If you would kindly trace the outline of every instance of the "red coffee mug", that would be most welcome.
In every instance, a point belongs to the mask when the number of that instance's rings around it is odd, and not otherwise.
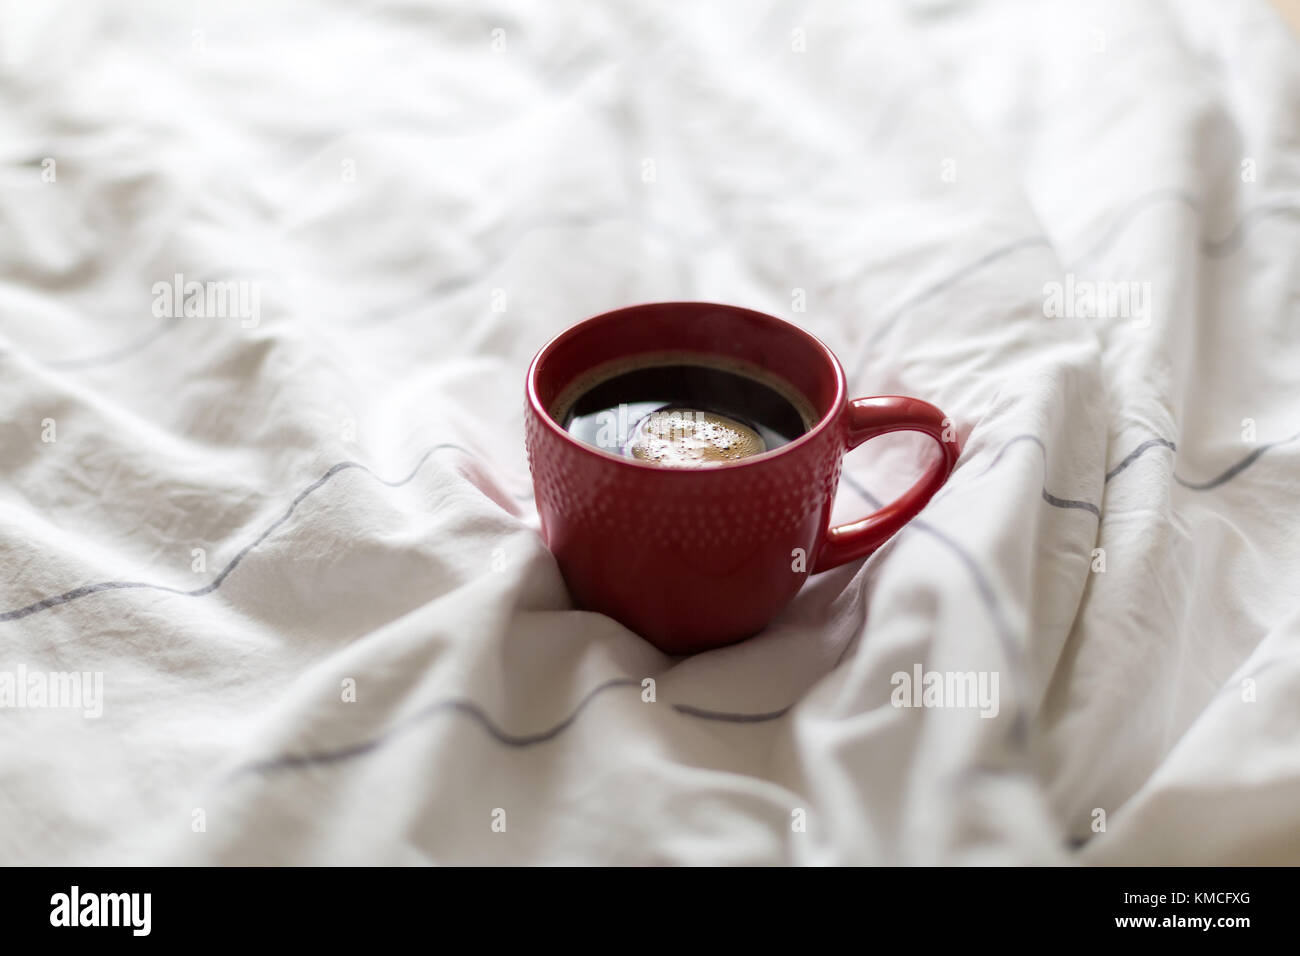
[[[870,554],[916,514],[947,479],[959,455],[955,434],[941,410],[922,400],[894,395],[847,400],[845,374],[833,353],[813,335],[775,317],[734,306],[692,302],[670,302],[627,307],[590,318],[561,333],[538,352],[527,373],[526,439],[542,533],[578,606],[609,615],[669,653],[691,653],[737,641],[758,632],[792,599],[807,576]],[[818,415],[813,428],[792,442],[757,456],[699,468],[666,468],[605,452],[571,437],[550,413],[557,397],[577,376],[637,354],[668,351],[694,353],[740,360],[781,378],[806,398]],[[905,495],[862,520],[830,528],[830,517],[844,452],[878,435],[899,430],[917,430],[937,439],[943,455]]]

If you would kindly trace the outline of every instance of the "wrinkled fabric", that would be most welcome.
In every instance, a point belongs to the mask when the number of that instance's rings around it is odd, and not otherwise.
[[[45,705],[0,707],[0,861],[7,863],[1045,863],[1300,863],[1300,353],[1296,282],[1300,227],[1300,71],[1295,39],[1264,1],[1233,3],[711,3],[658,9],[599,4],[38,4],[0,13],[0,672],[101,674],[103,715]],[[538,528],[522,441],[523,371],[545,340],[585,316],[638,301],[716,300],[768,311],[813,331],[842,357],[854,395],[911,394],[943,407],[964,445],[957,471],[920,517],[870,558],[816,576],[761,636],[691,658],[669,658],[609,618],[574,609]],[[857,519],[914,482],[934,453],[919,436],[885,436],[849,453],[835,513]],[[914,671],[997,676],[997,708],[898,706],[898,676]],[[230,298],[189,314],[164,300],[174,282],[229,283]]]

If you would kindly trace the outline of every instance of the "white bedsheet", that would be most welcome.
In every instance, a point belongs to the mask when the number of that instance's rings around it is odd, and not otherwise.
[[[1265,2],[1056,4],[995,3],[552,4],[108,4],[9,4],[0,24],[0,674],[102,673],[103,715],[11,703],[0,710],[0,862],[11,863],[777,863],[1300,863],[1300,290],[1300,68],[1295,41]],[[814,578],[765,634],[724,650],[672,660],[607,618],[574,610],[537,529],[522,444],[522,373],[536,348],[574,320],[628,303],[669,299],[719,300],[769,311],[809,327],[841,355],[855,394],[911,393],[944,407],[966,442],[957,472],[919,519],[870,559]],[[836,512],[852,519],[911,483],[929,452],[921,440],[883,438],[850,455]],[[892,675],[924,670],[998,674],[999,710],[893,707]],[[155,282],[242,282],[248,309],[179,318],[155,315]],[[1049,316],[1052,285],[1138,283],[1125,316]]]

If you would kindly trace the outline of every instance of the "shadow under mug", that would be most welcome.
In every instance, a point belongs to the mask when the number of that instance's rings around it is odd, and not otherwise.
[[[761,630],[797,593],[807,576],[870,554],[917,514],[948,478],[959,454],[954,431],[940,409],[919,399],[893,395],[848,400],[844,371],[834,354],[814,336],[778,318],[738,307],[695,302],[670,302],[633,306],[598,315],[573,326],[546,344],[532,360],[526,380],[526,442],[542,533],[578,606],[611,616],[668,653],[692,653],[740,640]],[[621,457],[573,438],[551,414],[556,400],[575,378],[610,362],[666,351],[737,359],[779,377],[805,397],[816,413],[814,426],[792,442],[756,456],[699,468],[669,468]],[[859,521],[831,527],[830,517],[845,452],[870,438],[901,429],[933,436],[943,453],[913,487],[895,501]]]

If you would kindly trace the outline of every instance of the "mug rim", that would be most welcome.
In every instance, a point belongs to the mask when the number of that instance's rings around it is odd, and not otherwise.
[[[661,475],[698,476],[740,469],[762,467],[811,443],[833,424],[846,405],[847,385],[844,371],[835,353],[812,333],[793,323],[767,313],[734,305],[694,300],[645,301],[598,313],[568,327],[547,341],[534,356],[529,365],[526,378],[526,390],[530,409],[550,432],[575,449],[628,468]],[[703,307],[756,316],[764,322],[806,340],[822,356],[834,379],[834,396],[828,409],[802,436],[775,449],[742,459],[693,468],[676,468],[636,461],[595,447],[575,438],[554,419],[538,395],[537,379],[540,367],[549,354],[588,327],[623,313],[633,312],[650,307],[673,307],[678,306]]]

